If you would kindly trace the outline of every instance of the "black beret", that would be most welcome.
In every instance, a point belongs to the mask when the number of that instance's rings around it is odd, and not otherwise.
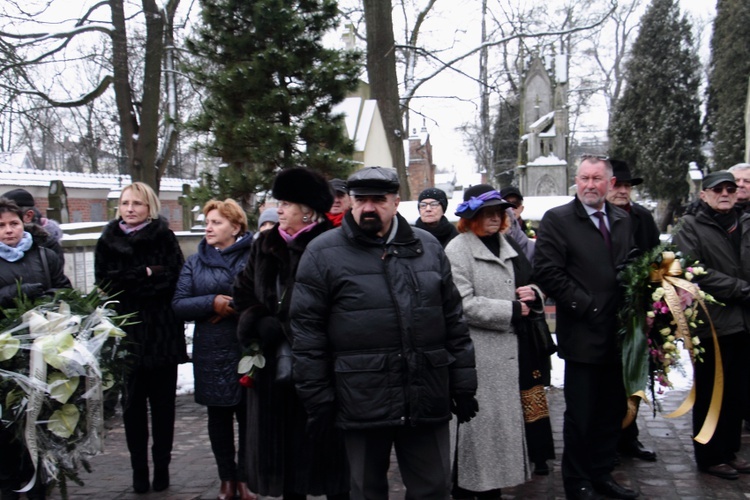
[[[442,190],[435,188],[428,188],[423,190],[420,194],[418,198],[418,202],[421,202],[425,199],[433,199],[439,202],[445,214],[448,205],[448,201],[446,193]]]

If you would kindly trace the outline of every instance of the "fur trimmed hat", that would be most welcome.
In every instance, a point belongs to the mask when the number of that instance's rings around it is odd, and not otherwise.
[[[302,167],[296,167],[283,170],[277,174],[272,187],[272,196],[277,200],[302,204],[307,206],[319,214],[323,214],[329,211],[334,199],[331,187],[325,178],[320,174],[310,169]]]

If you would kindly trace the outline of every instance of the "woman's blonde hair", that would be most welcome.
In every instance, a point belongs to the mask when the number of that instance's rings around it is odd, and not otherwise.
[[[506,209],[501,209],[491,206],[480,210],[471,218],[460,218],[457,224],[457,229],[459,233],[471,232],[481,237],[485,236],[483,228],[483,219],[486,213],[493,210],[501,212],[501,222],[500,233],[504,232],[510,225],[509,217]]]
[[[116,213],[116,219],[121,216],[119,207],[124,193],[128,190],[132,190],[140,199],[148,205],[149,209],[148,219],[153,220],[158,219],[161,208],[161,204],[156,194],[150,186],[142,182],[135,182],[123,188],[118,201],[118,205]]]
[[[227,219],[232,224],[240,226],[240,235],[245,234],[248,229],[248,223],[246,214],[235,200],[229,199],[222,201],[211,199],[203,206],[203,213],[206,217],[211,210],[217,210],[221,216]]]

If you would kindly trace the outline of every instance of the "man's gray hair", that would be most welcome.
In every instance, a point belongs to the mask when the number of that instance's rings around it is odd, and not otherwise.
[[[743,171],[749,169],[750,169],[750,163],[738,163],[728,169],[729,172],[739,171]]]
[[[576,177],[584,161],[597,162],[603,162],[605,165],[605,170],[609,177],[613,177],[613,167],[610,161],[608,156],[604,155],[584,154],[580,156],[578,164],[576,168]]]

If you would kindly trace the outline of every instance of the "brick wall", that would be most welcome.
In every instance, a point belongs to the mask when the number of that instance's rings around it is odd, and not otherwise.
[[[435,183],[434,181],[435,167],[432,160],[432,146],[428,137],[423,144],[420,137],[410,137],[409,142],[409,162],[408,166],[409,182],[409,186],[412,200],[417,200],[420,193],[427,188],[434,187]]]
[[[68,197],[67,200],[70,222],[95,222],[106,221],[110,218],[107,213],[107,199],[94,199],[76,198]],[[162,200],[162,207],[161,214],[169,220],[170,228],[174,231],[179,231],[183,230],[182,221],[182,207],[177,200]],[[48,207],[48,198],[38,197],[35,197],[35,205],[42,214],[46,216],[46,210]]]

